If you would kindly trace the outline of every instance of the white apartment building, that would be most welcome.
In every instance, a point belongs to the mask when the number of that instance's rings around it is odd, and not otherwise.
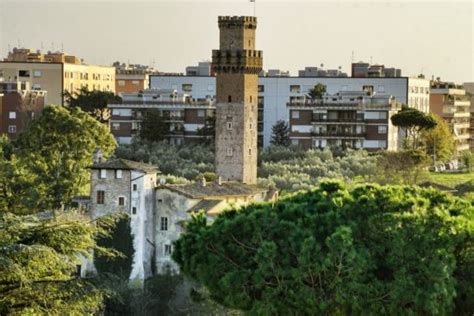
[[[289,114],[286,103],[304,98],[311,88],[318,83],[325,85],[328,94],[335,94],[341,91],[371,91],[376,94],[392,95],[396,101],[418,109],[425,112],[429,112],[430,84],[429,80],[419,78],[397,77],[363,78],[341,77],[259,77],[259,126],[261,132],[259,136],[264,146],[268,146],[271,140],[272,126],[279,120],[289,121]],[[194,98],[213,98],[216,92],[215,77],[152,75],[150,79],[150,89],[173,89],[190,95]]]

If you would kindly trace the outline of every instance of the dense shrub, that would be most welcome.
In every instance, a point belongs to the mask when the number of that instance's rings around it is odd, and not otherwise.
[[[209,226],[204,216],[197,216],[187,227],[187,231],[177,242],[173,256],[180,266],[182,272],[205,286],[216,301],[225,306],[239,309],[253,315],[462,315],[472,313],[474,292],[474,237],[473,218],[474,208],[470,203],[432,189],[424,189],[412,186],[357,185],[349,190],[340,182],[322,182],[319,190],[291,195],[275,203],[256,204],[222,214]]]

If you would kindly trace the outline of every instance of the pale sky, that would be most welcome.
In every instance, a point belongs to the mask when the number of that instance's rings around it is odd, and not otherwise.
[[[342,70],[350,73],[351,54],[354,50],[355,60],[373,61],[391,67],[401,68],[404,76],[416,75],[423,72],[428,79],[433,75],[447,81],[461,82],[474,81],[474,42],[473,33],[474,7],[472,1],[411,1],[405,0],[389,1],[330,1],[256,0],[256,14],[258,18],[257,37],[257,48],[264,51],[264,68],[288,70],[294,75],[306,66],[318,66],[323,63],[326,69],[342,66]],[[221,15],[253,15],[253,4],[247,0],[223,0],[205,1],[193,0],[103,1],[41,0],[0,0],[0,57],[5,57],[9,48],[20,45],[28,48],[48,50],[64,47],[64,51],[82,58],[88,63],[109,64],[117,60],[133,63],[152,64],[161,71],[184,72],[184,68],[210,58],[212,49],[218,48],[218,36],[217,17]]]

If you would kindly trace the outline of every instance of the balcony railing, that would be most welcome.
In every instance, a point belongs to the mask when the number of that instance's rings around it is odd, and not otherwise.
[[[338,132],[330,131],[313,131],[312,130],[311,135],[317,137],[333,137],[331,138],[338,137],[342,137],[359,138],[363,138],[366,136],[366,132],[357,132],[337,131]]]
[[[350,122],[348,123],[353,122],[354,124],[363,122],[364,120],[364,118],[334,118],[336,119],[330,118],[321,118],[312,116],[312,123],[330,123],[334,122],[335,123]]]

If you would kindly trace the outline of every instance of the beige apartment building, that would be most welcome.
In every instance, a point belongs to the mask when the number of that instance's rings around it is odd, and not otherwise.
[[[101,66],[84,64],[82,60],[74,56],[59,52],[43,54],[38,51],[34,52],[28,49],[22,49],[14,48],[4,60],[0,62],[0,78],[6,81],[11,81],[28,82],[32,89],[37,90],[44,90],[48,92],[48,104],[64,104],[64,93],[69,92],[73,93],[84,87],[93,90],[109,91],[115,93],[115,67]]]
[[[430,112],[432,112],[443,118],[448,124],[454,136],[456,144],[456,152],[459,153],[465,150],[469,150],[470,128],[470,100],[465,90],[451,83],[438,82],[434,82],[431,87],[430,94]]]

